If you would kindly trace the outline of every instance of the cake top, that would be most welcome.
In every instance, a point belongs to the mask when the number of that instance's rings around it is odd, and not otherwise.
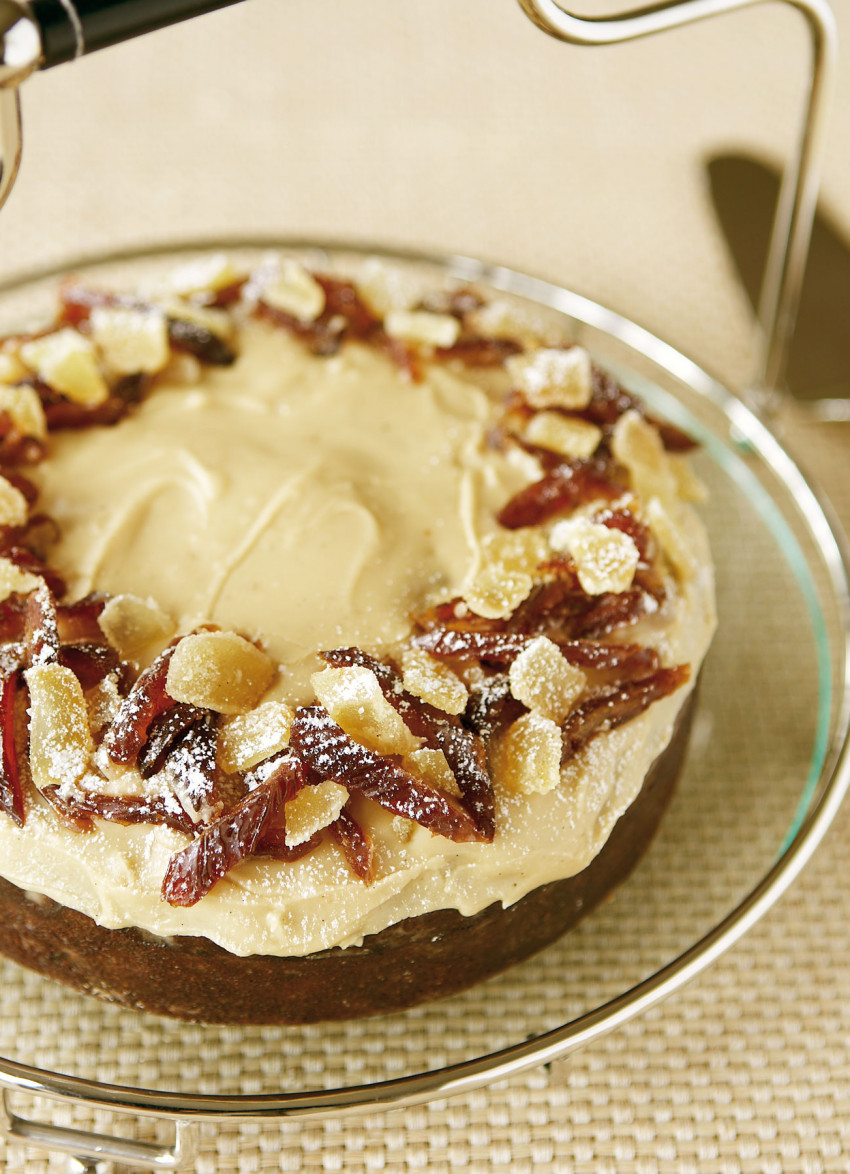
[[[3,840],[11,879],[63,899],[108,924],[139,924],[158,932],[203,932],[236,951],[300,952],[350,941],[439,900],[470,913],[498,896],[509,901],[551,876],[558,828],[583,826],[574,844],[560,847],[559,875],[571,875],[590,860],[659,751],[708,641],[713,620],[710,566],[701,531],[686,503],[700,492],[684,460],[689,438],[654,419],[577,345],[533,330],[473,288],[454,288],[411,300],[396,290],[392,270],[370,267],[354,281],[274,258],[252,273],[237,273],[223,257],[173,272],[154,289],[130,294],[65,282],[57,321],[38,334],[5,339],[0,356],[3,670]],[[22,868],[28,847],[46,835],[67,867]],[[606,792],[589,808],[578,781],[608,756]],[[331,885],[347,914],[304,912]],[[631,782],[614,779],[609,755],[626,747]],[[72,861],[101,877],[69,883]]]

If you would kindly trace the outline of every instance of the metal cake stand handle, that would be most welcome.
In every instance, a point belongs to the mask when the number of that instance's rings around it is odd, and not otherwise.
[[[826,0],[784,0],[805,17],[812,47],[809,85],[795,149],[785,167],[772,230],[759,301],[755,359],[752,378],[744,396],[758,415],[770,415],[778,407],[797,313],[814,217],[826,140],[826,125],[837,60],[837,30],[833,12]],[[518,0],[523,10],[538,27],[556,39],[584,46],[609,45],[639,39],[763,3],[765,0],[677,0],[601,18],[586,18],[570,14],[553,0]]]
[[[810,82],[796,148],[785,170],[769,248],[760,301],[756,367],[749,393],[750,405],[761,414],[768,414],[778,401],[799,299],[813,220],[824,149],[827,110],[837,56],[837,34],[833,14],[826,0],[784,0],[804,15],[812,43]],[[87,44],[83,24],[72,0],[0,0],[0,208],[7,197],[18,169],[21,148],[19,86],[32,72],[165,24],[232,3],[237,0],[152,0],[145,6],[150,20],[143,28],[129,22],[97,25],[100,32]],[[151,1170],[185,1170],[195,1155],[195,1119],[206,1115],[199,1103],[188,1117],[155,1115],[176,1125],[175,1144],[164,1146],[35,1122],[13,1113],[4,1090],[0,1126],[14,1141],[68,1154],[72,1174],[103,1174],[114,1161]],[[678,0],[603,18],[585,18],[570,14],[553,0],[518,0],[528,17],[549,36],[579,45],[607,45],[637,39],[749,7],[765,0]],[[504,1077],[565,1053],[558,1041],[546,1056],[526,1045],[499,1072]],[[479,1063],[480,1071],[431,1089],[431,1096],[457,1094],[487,1082],[488,1075]],[[13,1080],[0,1077],[0,1082],[19,1091],[76,1101],[75,1095],[28,1080]],[[326,1115],[330,1108],[327,1095],[304,1099],[300,1107],[290,1106],[287,1117]],[[798,852],[803,863],[825,830],[840,795],[830,797],[830,810],[818,812],[818,830]],[[109,8],[126,16],[141,6],[119,0],[93,0],[86,9],[100,18]],[[428,1094],[404,1095],[374,1096],[375,1104],[388,1109],[428,1099]],[[679,983],[675,974],[668,978],[659,975],[643,998],[647,1007],[662,997],[666,981]],[[712,956],[716,956],[742,933],[752,910],[740,917],[735,933],[720,935]],[[359,1107],[350,1095],[333,1098],[337,1112]],[[124,1111],[156,1115],[131,1097]],[[49,12],[57,20],[50,30],[36,17]],[[98,1102],[120,1112],[122,1106],[111,1098]],[[769,904],[776,898],[772,888],[760,896]],[[692,963],[695,975],[705,962]]]

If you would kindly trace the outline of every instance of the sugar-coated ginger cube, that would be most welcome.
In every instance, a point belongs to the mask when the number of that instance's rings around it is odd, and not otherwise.
[[[344,786],[332,780],[328,780],[313,786],[308,786],[301,789],[296,796],[285,804],[285,844],[290,847],[295,847],[307,841],[317,832],[333,823],[338,817],[349,798],[349,792]]]
[[[243,714],[255,707],[272,682],[275,670],[272,662],[266,654],[247,640],[233,632],[201,632],[186,636],[177,644],[169,664],[166,685],[167,693],[176,700],[211,709],[224,714]]]
[[[407,754],[420,747],[421,741],[412,734],[399,714],[385,698],[375,675],[365,666],[329,667],[312,676],[312,683],[317,699],[339,726],[354,739],[383,754]]]
[[[530,709],[557,723],[561,723],[573,708],[586,686],[587,680],[583,671],[567,661],[553,640],[540,636],[531,641],[510,666],[509,681],[512,695]]]
[[[54,663],[31,667],[25,674],[30,697],[30,768],[35,787],[42,789],[48,786],[73,786],[88,770],[93,750],[85,698],[79,681],[71,669]]]
[[[592,396],[592,367],[589,353],[582,347],[574,346],[567,349],[541,348],[515,355],[506,360],[505,366],[516,388],[533,408],[562,408],[576,411],[588,406]]]
[[[560,767],[562,751],[562,737],[560,727],[552,720],[533,710],[518,718],[508,729],[501,740],[498,753],[498,776],[502,784],[509,789],[523,794],[548,793],[558,786],[561,778]]]
[[[230,773],[248,770],[273,755],[288,745],[294,713],[290,707],[279,701],[267,701],[246,714],[235,716],[220,728],[218,743],[218,763],[224,771]]]
[[[405,689],[427,703],[447,713],[458,715],[465,710],[468,700],[468,691],[464,683],[450,667],[436,660],[425,651],[414,646],[405,649],[402,658],[403,684]]]
[[[27,366],[55,391],[78,404],[91,407],[97,406],[109,397],[109,388],[99,368],[96,349],[92,341],[71,328],[65,328],[58,331],[30,341],[20,347],[20,356]]]
[[[597,595],[609,592],[620,593],[631,587],[640,558],[639,551],[633,539],[622,531],[589,520],[583,516],[560,521],[551,529],[550,540],[553,549],[569,554],[575,563],[580,584],[589,595]]]
[[[99,625],[107,639],[124,659],[134,659],[148,649],[155,642],[164,640],[174,632],[174,623],[152,598],[144,600],[131,594],[115,595],[108,600],[99,617]]]

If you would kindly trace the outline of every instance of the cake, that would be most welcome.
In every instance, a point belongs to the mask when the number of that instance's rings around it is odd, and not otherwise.
[[[693,503],[704,492],[688,466],[689,437],[657,418],[570,340],[470,286],[414,289],[383,263],[364,264],[355,275],[312,271],[294,257],[270,257],[247,273],[217,254],[185,265],[130,293],[66,279],[52,324],[4,339],[0,353],[0,650],[3,739],[0,793],[0,951],[29,967],[106,998],[167,1015],[212,1022],[300,1023],[393,1011],[460,990],[547,945],[614,888],[644,852],[669,799],[686,745],[692,695],[715,622],[710,555]]]

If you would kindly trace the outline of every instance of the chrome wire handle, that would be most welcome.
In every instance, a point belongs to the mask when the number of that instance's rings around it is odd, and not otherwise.
[[[804,15],[812,43],[811,72],[804,114],[794,152],[785,166],[759,299],[757,339],[753,378],[747,392],[751,407],[762,415],[777,408],[796,318],[814,216],[826,138],[827,117],[837,58],[837,30],[834,15],[826,0],[783,0]],[[759,4],[765,0],[678,0],[596,19],[569,14],[554,0],[518,0],[523,10],[538,27],[556,39],[584,46],[608,45],[638,39]]]

